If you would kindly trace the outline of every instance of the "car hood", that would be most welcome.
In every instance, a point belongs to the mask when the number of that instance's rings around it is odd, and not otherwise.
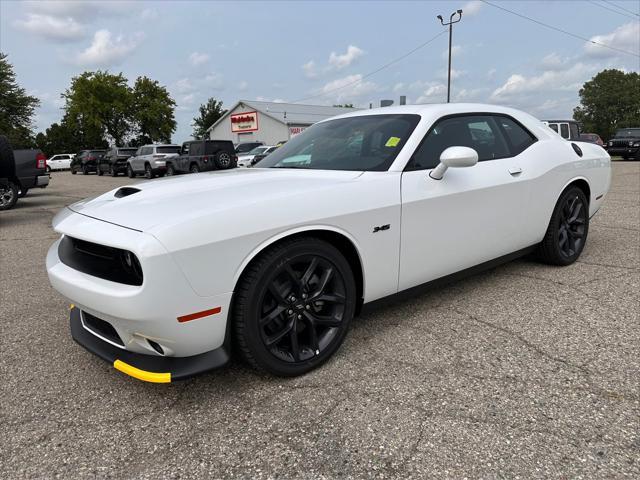
[[[68,207],[73,212],[135,230],[149,232],[157,228],[163,228],[219,212],[222,219],[232,218],[234,209],[250,208],[275,197],[304,197],[326,191],[342,183],[351,181],[360,176],[363,172],[291,169],[256,168],[215,171],[161,179],[118,188],[102,195],[75,203]]]

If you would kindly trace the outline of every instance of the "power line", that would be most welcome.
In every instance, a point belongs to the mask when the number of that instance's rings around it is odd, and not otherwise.
[[[556,31],[581,40],[615,51],[640,58],[639,54],[628,51],[592,40],[554,26],[542,22],[527,16],[490,2],[486,0],[480,0],[486,4],[530,21],[537,24]]]
[[[297,103],[326,95],[335,91],[343,89],[356,84],[360,83],[367,78],[385,69],[409,56],[435,40],[448,31],[446,30],[442,30],[438,34],[401,56],[396,58],[385,64],[375,70],[364,75],[357,80],[341,86],[310,96],[296,100],[290,103]]]
[[[587,0],[588,2],[589,3],[599,7],[610,12],[615,13],[624,17],[633,19],[635,18],[628,14],[608,7],[604,5],[598,3],[592,0]]]
[[[617,8],[621,10],[625,11],[634,15],[637,17],[640,17],[640,14],[633,11],[627,9],[611,1],[606,0],[602,0],[606,3],[616,7]]]

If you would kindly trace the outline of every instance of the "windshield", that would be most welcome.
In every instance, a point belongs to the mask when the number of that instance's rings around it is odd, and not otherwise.
[[[420,115],[404,114],[381,114],[350,117],[322,122],[308,128],[259,162],[256,166],[262,168],[296,168],[334,170],[379,171],[387,170],[393,162],[420,120]]]
[[[264,152],[266,149],[267,151],[267,147],[256,147],[248,152],[248,155],[257,155]]]
[[[631,128],[629,129],[623,129],[617,130],[615,136],[618,137],[640,137],[640,128]]]

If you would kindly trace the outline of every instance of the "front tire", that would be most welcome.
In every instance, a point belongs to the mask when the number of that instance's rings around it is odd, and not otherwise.
[[[97,167],[97,168],[96,172],[98,176],[102,176],[104,172],[103,171],[100,167]]]
[[[114,169],[113,165],[110,165],[109,170],[109,174],[113,177],[117,177],[118,173],[116,169]]]
[[[176,174],[174,166],[172,164],[168,164],[167,167],[166,176],[173,176]]]
[[[299,237],[278,244],[266,250],[244,271],[235,294],[232,319],[235,337],[242,356],[252,366],[278,376],[295,376],[304,374],[324,363],[338,350],[348,331],[349,324],[355,313],[356,303],[356,289],[354,277],[349,264],[337,249],[327,242],[311,237]]]
[[[584,192],[576,186],[571,186],[562,193],[555,207],[545,236],[539,247],[539,254],[542,261],[552,265],[566,266],[575,262],[580,255],[586,243],[589,226],[588,200]]]
[[[11,182],[9,182],[5,185],[0,184],[0,211],[8,210],[14,207],[18,199],[19,189],[17,185]]]
[[[82,171],[83,175],[89,175],[89,170],[87,165],[83,165],[82,167]]]
[[[132,165],[127,165],[127,174],[128,178],[135,178],[135,174],[131,166]]]
[[[155,178],[155,173],[154,175],[152,168],[151,170],[150,164],[146,164],[145,167],[145,175],[144,175],[146,179],[151,179]]]
[[[200,170],[197,164],[192,164],[190,168],[190,173],[199,173],[200,171]]]

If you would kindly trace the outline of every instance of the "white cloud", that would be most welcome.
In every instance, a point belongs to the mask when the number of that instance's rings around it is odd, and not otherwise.
[[[129,15],[133,4],[131,1],[114,1],[68,0],[64,1],[56,0],[50,0],[46,1],[31,1],[25,2],[27,9],[32,12],[38,12],[58,17],[72,17],[75,19],[82,19],[90,21],[105,15],[116,16]]]
[[[92,43],[90,46],[76,56],[76,63],[83,66],[103,66],[105,67],[121,63],[129,54],[133,52],[140,42],[142,37],[138,35],[134,37],[125,37],[121,35],[114,37],[109,30],[103,29],[95,32]]]
[[[302,65],[302,68],[304,73],[307,78],[316,78],[318,75],[315,62],[311,60],[306,63]]]
[[[577,92],[585,80],[586,80],[598,70],[600,66],[581,63],[576,63],[564,70],[547,70],[538,75],[529,77],[519,74],[512,74],[503,85],[494,90],[491,96],[492,101],[507,101],[512,99],[516,99],[520,96],[533,93],[545,93],[561,91],[572,91]]]
[[[195,88],[189,78],[181,78],[183,79],[179,79],[176,83],[176,89],[181,93],[185,93],[193,91]]]
[[[25,20],[17,20],[14,25],[23,30],[43,37],[55,41],[73,41],[83,37],[85,34],[85,28],[71,17],[62,18],[48,15],[29,13]]]
[[[464,17],[465,16],[472,16],[478,13],[482,7],[484,3],[478,0],[474,0],[466,3],[462,8]]]
[[[464,70],[457,70],[453,68],[451,70],[451,79],[454,80],[464,76],[468,73]],[[437,76],[438,78],[446,80],[448,77],[448,71],[446,70],[439,70]]]
[[[393,86],[392,91],[395,93],[401,92],[405,90],[406,88],[406,87],[405,83],[401,82],[398,82]]]
[[[425,88],[424,89],[421,95],[417,98],[416,102],[417,104],[430,103],[438,103],[446,101],[446,95],[447,89],[446,85],[441,83],[435,82],[426,82],[421,85]],[[415,82],[413,85],[421,84],[423,82]]]
[[[210,60],[210,56],[208,54],[204,53],[196,52],[194,52],[189,55],[189,62],[194,66],[198,66],[202,65],[206,63]]]
[[[325,98],[337,103],[342,103],[346,102],[355,103],[354,99],[360,97],[370,94],[379,90],[378,86],[375,83],[363,80],[362,74],[354,74],[326,83],[319,91]]]
[[[330,67],[335,69],[340,70],[347,67],[351,65],[360,57],[364,54],[364,51],[358,47],[353,45],[349,45],[345,54],[338,54],[335,52],[331,52],[328,63]]]
[[[626,51],[638,54],[640,43],[640,22],[630,22],[617,28],[611,33],[602,35],[598,35],[591,37],[589,42],[584,45],[585,52],[588,56],[595,57],[613,57],[622,55],[622,53],[590,42],[595,42],[613,47],[617,49]]]
[[[563,58],[558,54],[556,52],[552,52],[544,57],[541,62],[541,66],[543,70],[560,71],[565,70],[571,66],[571,59],[567,58]]]

